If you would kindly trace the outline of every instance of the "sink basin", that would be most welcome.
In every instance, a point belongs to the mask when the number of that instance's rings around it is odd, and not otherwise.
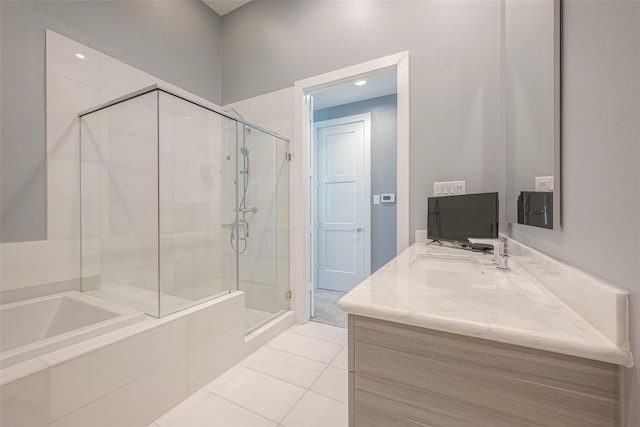
[[[442,271],[454,273],[471,274],[485,274],[484,269],[478,258],[472,256],[445,254],[418,254],[411,264],[411,267],[415,269]]]

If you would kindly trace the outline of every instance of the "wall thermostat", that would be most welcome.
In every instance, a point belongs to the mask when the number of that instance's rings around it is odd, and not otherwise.
[[[395,193],[389,193],[385,194],[381,194],[381,202],[384,203],[395,203]]]

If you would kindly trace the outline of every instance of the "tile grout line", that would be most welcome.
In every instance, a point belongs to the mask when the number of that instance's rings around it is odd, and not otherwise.
[[[282,332],[289,332],[296,335],[319,340],[325,342],[329,342],[329,343],[345,345],[345,343],[334,341],[328,340],[330,339],[321,338],[304,334],[293,331],[290,328]],[[344,328],[339,328],[342,329]]]
[[[343,344],[333,343],[341,346],[337,353],[333,356],[329,362],[325,362],[310,358],[281,348],[273,347],[270,344],[270,342],[268,342],[260,347],[254,352],[236,364],[247,368],[252,369],[244,364],[245,360],[251,358],[254,354],[263,349],[267,347],[272,350],[279,351],[297,357],[307,360],[325,365],[329,365],[341,369],[345,369],[331,364],[335,361],[340,353],[347,347],[347,344]]]
[[[303,393],[296,401],[291,407],[284,415],[280,421],[279,420],[278,425],[282,424],[282,422],[293,410],[300,402],[306,394],[310,391],[311,391],[308,387]]]
[[[206,388],[208,384],[199,389],[248,411],[260,417],[269,421],[275,422],[278,426],[282,425],[282,421],[286,418],[308,392],[314,393],[344,405],[345,403],[335,398],[310,389],[327,370],[330,366],[340,370],[346,370],[337,366],[331,365],[346,346],[346,344],[330,341],[315,337],[311,337],[303,334],[299,334],[292,332],[296,335],[323,342],[339,345],[340,349],[336,353],[329,362],[324,362],[313,359],[278,348],[270,346],[268,341],[262,348],[268,347],[274,350],[284,352],[294,356],[300,357],[304,359],[323,364],[324,368],[312,383],[306,388],[286,380],[244,365],[244,360],[251,356],[251,355],[239,362],[233,367],[238,366],[283,382],[287,384],[295,386],[304,390],[302,394],[280,420],[276,421],[242,405],[216,393]],[[155,422],[149,427],[163,427]],[[193,394],[182,401],[188,400]]]
[[[318,376],[311,384],[310,386],[306,388],[306,391],[310,391],[313,386],[324,373],[325,373],[329,366],[329,364],[326,364],[326,365],[322,371]]]
[[[286,383],[304,389],[302,394],[285,414],[280,421],[276,421],[279,426],[282,422],[291,412],[308,392],[311,392],[332,400],[341,404],[346,405],[346,403],[325,394],[311,389],[321,376],[331,367],[333,367],[342,371],[347,371],[344,369],[330,365],[330,363],[318,362],[325,364],[324,368],[312,383],[306,388],[286,380],[244,365],[240,362],[239,364],[244,368]],[[206,391],[245,409],[271,421],[274,421],[274,420],[257,413],[250,409],[246,408],[238,403],[230,400],[210,390],[205,389]],[[332,360],[334,360],[342,350],[341,349]],[[311,361],[313,359],[304,358]]]
[[[342,350],[342,348],[333,357],[330,362],[324,362],[320,360],[314,359],[295,353],[275,347],[272,347],[267,344],[269,348],[274,350],[278,350],[291,355],[300,357],[307,360],[311,360],[313,362],[322,363],[323,365],[327,365],[331,364],[331,363]],[[346,346],[346,344],[343,344],[342,347]]]
[[[94,404],[99,401],[99,400],[111,395],[123,388],[130,385],[148,375],[158,369],[164,368],[171,363],[184,356],[186,358],[187,352],[178,355],[170,359],[134,378],[129,380],[122,384],[97,397],[77,408],[61,416],[50,422],[51,425],[65,419],[88,406]],[[176,407],[180,402],[170,409],[170,410]],[[51,417],[49,409],[49,420]],[[61,362],[63,364],[69,362]],[[52,368],[50,365],[48,369]]]
[[[340,403],[344,404],[346,403],[318,391],[312,390],[312,388],[317,382],[324,373],[331,367],[338,369],[342,371],[346,371],[348,375],[347,370],[336,366],[330,365],[338,356],[341,352],[347,345],[342,345],[342,347],[331,360],[330,362],[325,364],[325,368],[322,371],[311,384],[310,386],[306,388],[305,393],[303,393],[303,397],[307,392],[312,392]],[[295,404],[287,414],[295,407]],[[246,367],[250,370],[251,368]],[[307,360],[312,360],[311,358]],[[299,401],[295,403],[297,404]]]
[[[341,404],[346,406],[349,403],[346,403],[335,398],[319,392],[314,390],[309,389],[308,392],[314,393],[320,396],[324,397],[333,401]]]
[[[337,366],[333,365],[333,363],[338,357],[342,351],[346,348],[347,348],[348,344],[344,344],[342,347],[334,357],[333,357],[329,363],[330,366],[335,366],[333,367],[340,368]],[[341,368],[339,369],[344,369],[342,368]],[[344,370],[349,370],[347,369],[346,369]]]
[[[263,415],[258,413],[255,411],[229,399],[210,390],[204,389],[203,390],[212,395],[228,402],[236,406],[246,410],[260,417],[269,421],[274,422],[275,422],[278,426],[279,422],[272,419]]]
[[[310,358],[296,353],[292,353],[291,351],[280,349],[282,348],[273,347],[268,343],[264,345],[272,349],[277,350],[296,356],[309,360],[324,364],[329,364],[333,361],[346,345],[347,344],[343,344],[331,343],[333,344],[340,345],[341,347],[336,354],[332,358],[330,362],[325,362]]]
[[[339,400],[333,397],[312,389],[311,389],[316,383],[323,374],[331,367],[338,369],[342,371],[348,371],[331,365],[327,365],[327,366],[306,391],[312,392],[340,403],[346,405],[346,403]],[[348,372],[346,372],[347,374],[348,376]]]
[[[289,410],[284,416],[278,425],[281,425],[284,420],[296,407],[304,397],[308,393],[314,393],[318,395],[329,399],[346,406],[347,404],[334,398],[318,392],[313,390],[311,390],[311,386],[307,388],[303,394]],[[311,385],[315,384],[315,382]]]
[[[296,386],[296,387],[304,389],[306,391],[308,388],[302,386],[289,381],[261,371],[247,366],[241,366],[244,368],[263,375],[270,377],[274,379],[279,380],[288,384]],[[321,375],[326,369],[326,365],[325,367],[319,375]]]

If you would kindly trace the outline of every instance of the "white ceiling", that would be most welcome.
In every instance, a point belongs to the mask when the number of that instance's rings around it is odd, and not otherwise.
[[[245,4],[250,2],[252,0],[203,0],[204,3],[212,9],[219,15],[222,16],[236,9]]]
[[[315,110],[366,100],[397,93],[396,76],[395,70],[379,74],[364,76],[336,85],[313,92],[313,105]],[[357,80],[366,80],[367,84],[360,86],[353,85]]]

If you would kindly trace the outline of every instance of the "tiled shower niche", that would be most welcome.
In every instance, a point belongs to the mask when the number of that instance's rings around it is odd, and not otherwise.
[[[154,86],[126,96],[81,114],[81,193],[82,291],[161,317],[206,300],[237,290],[246,292],[248,329],[254,329],[288,308],[287,292],[289,288],[288,162],[286,158],[289,142],[248,123]]]

